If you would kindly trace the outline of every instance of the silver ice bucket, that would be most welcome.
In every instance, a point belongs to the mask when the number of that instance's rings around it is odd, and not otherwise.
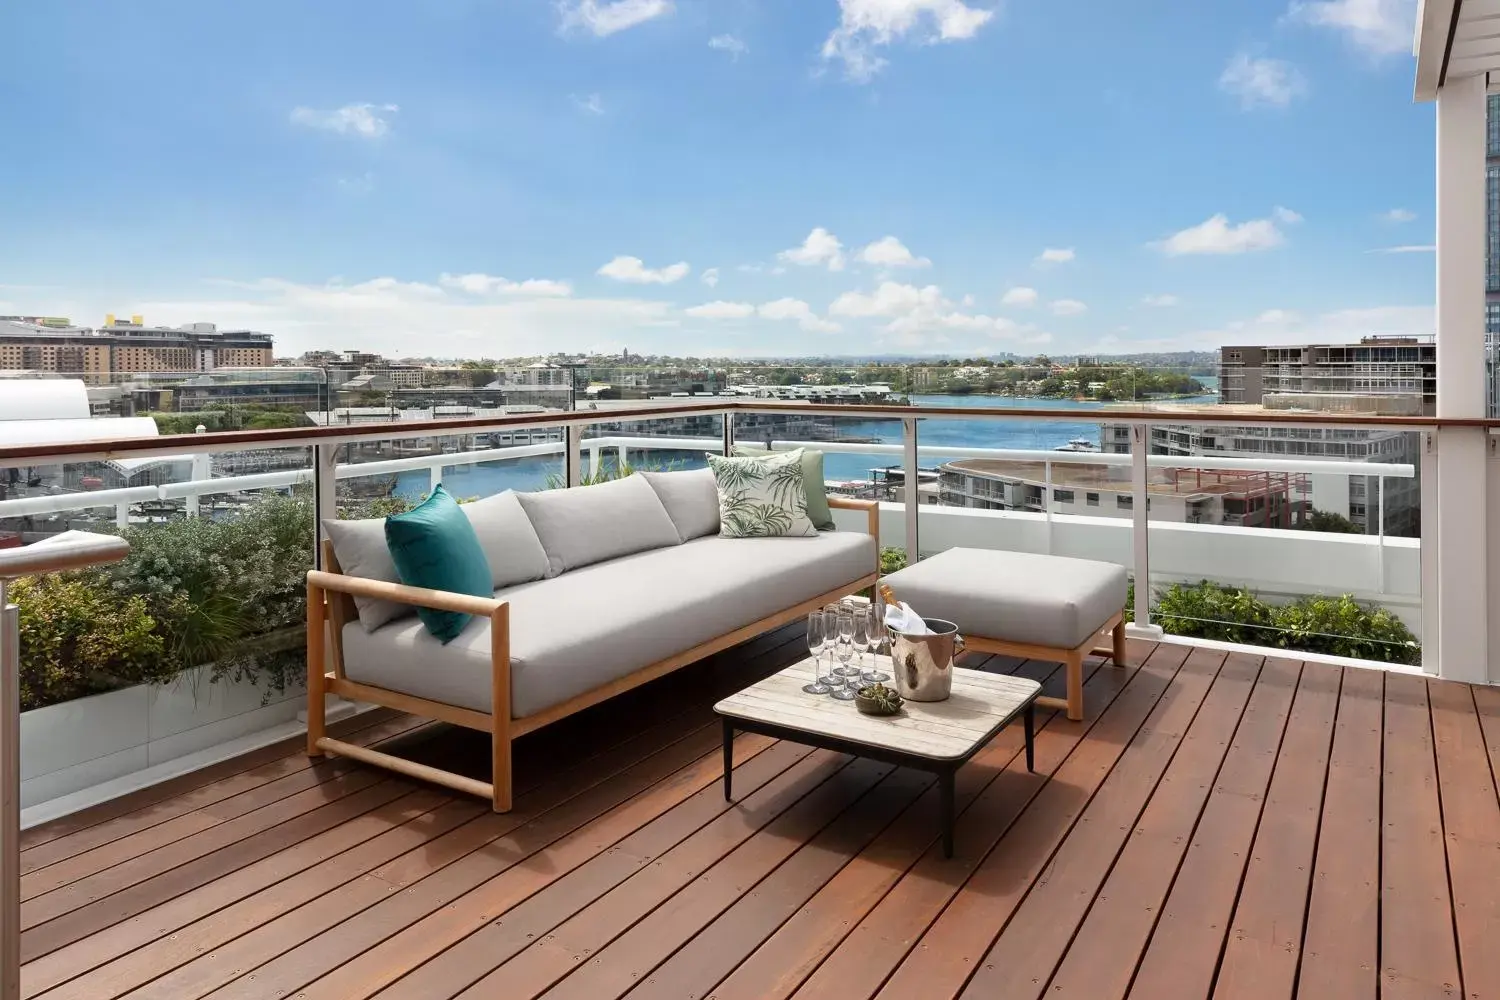
[[[916,635],[887,628],[891,644],[893,675],[896,689],[903,699],[920,702],[947,700],[951,692],[953,660],[964,649],[964,643],[954,623],[937,619],[923,619],[930,634]]]

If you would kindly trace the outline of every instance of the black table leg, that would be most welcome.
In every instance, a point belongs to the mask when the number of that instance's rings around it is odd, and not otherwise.
[[[940,802],[943,849],[945,858],[952,858],[954,851],[955,800],[955,769],[949,769],[939,773]]]
[[[723,776],[724,796],[726,801],[732,801],[731,785],[733,764],[733,752],[734,728],[729,718],[727,716],[722,717],[723,761],[724,772]]]
[[[1027,704],[1023,715],[1026,761],[1028,772],[1034,771],[1034,702]]]

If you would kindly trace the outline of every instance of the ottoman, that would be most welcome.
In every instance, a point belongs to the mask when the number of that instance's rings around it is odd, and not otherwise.
[[[967,649],[1063,663],[1066,669],[1066,700],[1042,696],[1036,703],[1065,710],[1070,721],[1083,718],[1082,659],[1090,653],[1111,657],[1117,666],[1125,665],[1124,607],[1129,589],[1125,568],[1113,563],[1036,554],[960,547],[946,550],[882,578],[882,593],[887,599],[904,601],[923,615],[955,622]],[[1095,650],[1095,637],[1104,630],[1112,631],[1112,646]]]

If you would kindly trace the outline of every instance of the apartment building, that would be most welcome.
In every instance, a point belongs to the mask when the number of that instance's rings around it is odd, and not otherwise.
[[[213,323],[196,323],[174,328],[147,325],[139,314],[125,321],[110,315],[99,328],[73,326],[63,319],[39,317],[0,317],[0,370],[27,370],[43,373],[78,374],[91,384],[106,384],[127,374],[161,372],[206,372],[225,367],[255,367],[273,364],[273,336],[259,332],[219,330]]]
[[[1279,346],[1228,346],[1221,348],[1219,377],[1222,404],[1262,404],[1269,409],[1302,409],[1329,412],[1367,412],[1388,415],[1432,415],[1436,401],[1436,347],[1431,337],[1364,337],[1358,344]]]
[[[1129,468],[1079,464],[1028,462],[975,459],[956,461],[941,465],[940,496],[943,505],[981,509],[1045,512],[1049,503],[1053,513],[1102,517],[1133,518],[1134,498]],[[1309,509],[1305,477],[1283,473],[1245,471],[1152,469],[1149,477],[1147,505],[1152,519],[1187,523],[1286,528],[1298,527]]]

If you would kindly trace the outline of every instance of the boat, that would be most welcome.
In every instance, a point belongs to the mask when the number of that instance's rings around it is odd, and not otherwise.
[[[1077,437],[1069,441],[1064,445],[1052,449],[1057,452],[1080,453],[1098,453],[1100,449],[1098,445],[1083,437]]]

